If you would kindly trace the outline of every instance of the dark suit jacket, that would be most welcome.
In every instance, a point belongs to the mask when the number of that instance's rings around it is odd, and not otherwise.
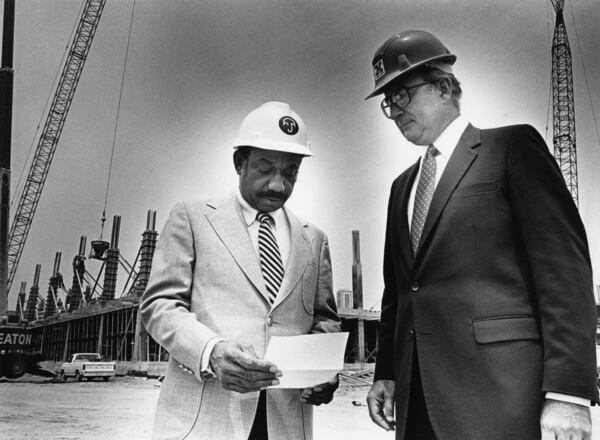
[[[539,134],[532,127],[524,125],[482,130],[469,125],[450,159],[433,196],[419,247],[414,258],[410,247],[407,207],[411,187],[418,170],[418,162],[394,180],[389,201],[384,262],[384,287],[375,378],[396,381],[397,438],[401,438],[405,426],[413,350],[416,343],[424,394],[431,422],[439,439],[532,439],[540,437],[539,418],[544,392],[552,391],[597,400],[595,341],[596,318],[589,253],[583,225],[557,165]]]

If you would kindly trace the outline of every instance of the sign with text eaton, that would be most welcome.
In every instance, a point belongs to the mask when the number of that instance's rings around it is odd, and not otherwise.
[[[32,339],[32,335],[27,332],[27,330],[19,328],[0,328],[0,349],[17,348],[25,348],[31,345]]]

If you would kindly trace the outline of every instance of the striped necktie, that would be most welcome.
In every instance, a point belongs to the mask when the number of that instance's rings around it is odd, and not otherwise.
[[[262,212],[257,214],[257,219],[260,223],[258,235],[258,240],[261,268],[267,290],[270,303],[273,304],[283,280],[284,272],[281,256],[276,239],[271,228],[272,217],[268,213]]]
[[[433,195],[435,188],[436,162],[435,158],[440,152],[431,144],[427,150],[426,154],[422,163],[421,175],[417,186],[410,232],[411,245],[413,252],[414,256],[418,248],[425,221]]]

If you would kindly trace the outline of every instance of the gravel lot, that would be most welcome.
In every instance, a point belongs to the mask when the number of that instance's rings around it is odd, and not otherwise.
[[[16,381],[0,380],[0,439],[86,439],[122,439],[126,440],[149,439],[151,431],[154,409],[161,385],[157,380],[133,377],[118,377],[111,381],[75,382],[71,379],[66,383],[55,383],[48,379],[27,375]],[[354,439],[393,440],[393,434],[385,432],[371,423],[364,402],[367,386],[344,386],[338,390],[332,403],[315,409],[314,439],[350,440]],[[594,440],[600,440],[600,409],[593,407]]]
[[[154,410],[161,385],[157,380],[134,377],[117,377],[109,382],[98,381],[86,382],[77,382],[72,379],[64,383],[28,375],[16,381],[0,380],[0,439],[90,439],[95,440],[116,439],[133,440],[150,438]],[[372,440],[392,440],[394,436],[371,424],[364,401],[367,390],[366,386],[354,387],[346,386],[339,388],[332,404],[315,408],[315,439],[341,439],[368,438]],[[356,401],[362,406],[356,406],[352,401]]]

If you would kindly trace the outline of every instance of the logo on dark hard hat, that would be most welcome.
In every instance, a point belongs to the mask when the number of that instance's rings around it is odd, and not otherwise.
[[[373,69],[374,77],[375,81],[379,80],[381,77],[385,75],[385,69],[383,59],[379,59],[376,63],[373,64]]]
[[[279,121],[279,126],[281,130],[285,133],[289,135],[294,135],[299,132],[299,128],[298,124],[292,117],[288,116],[283,116]]]

